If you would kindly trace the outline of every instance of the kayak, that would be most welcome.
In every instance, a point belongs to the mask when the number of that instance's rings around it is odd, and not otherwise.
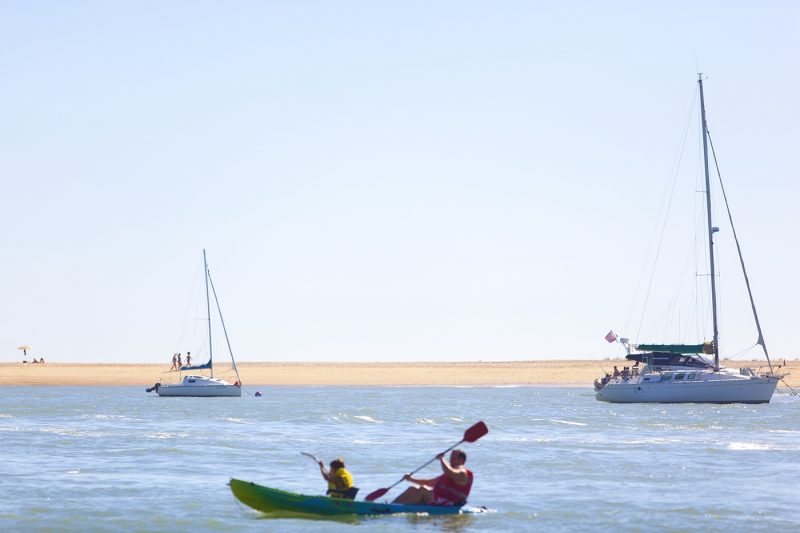
[[[229,484],[234,496],[244,504],[261,512],[268,513],[283,511],[326,516],[359,515],[383,515],[405,513],[426,513],[430,515],[450,515],[473,511],[456,506],[412,505],[373,502],[332,498],[324,496],[310,496],[267,487],[253,483],[232,478]]]

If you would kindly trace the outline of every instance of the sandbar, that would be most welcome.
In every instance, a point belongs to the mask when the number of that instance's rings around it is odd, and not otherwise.
[[[488,362],[325,363],[242,362],[237,365],[243,385],[280,386],[502,386],[507,385],[592,387],[593,380],[616,365],[620,368],[631,363],[624,360],[538,360],[532,361]],[[159,380],[165,383],[177,382],[180,378],[180,372],[169,372],[169,365],[145,364],[104,364],[48,362],[44,364],[0,363],[0,386],[33,386],[37,385],[60,386],[150,386]],[[800,360],[780,360],[781,373],[790,372],[785,380],[792,388],[800,388]],[[766,361],[723,361],[723,366],[735,368],[746,366],[763,370],[767,370]],[[236,378],[229,364],[215,365],[215,376],[232,381]]]

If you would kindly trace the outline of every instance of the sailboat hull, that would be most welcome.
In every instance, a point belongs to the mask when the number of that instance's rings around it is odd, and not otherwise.
[[[746,379],[712,379],[690,382],[654,383],[636,380],[609,383],[596,393],[597,400],[615,403],[749,403],[754,404],[769,403],[777,385],[778,377],[750,377]]]
[[[162,397],[241,397],[241,389],[233,385],[204,387],[202,388],[190,388],[179,385],[162,385],[158,391],[158,395]]]
[[[181,383],[175,384],[162,384],[156,390],[158,395],[164,397],[241,397],[241,387],[235,384],[231,384],[223,380],[212,378],[205,376],[186,376]]]

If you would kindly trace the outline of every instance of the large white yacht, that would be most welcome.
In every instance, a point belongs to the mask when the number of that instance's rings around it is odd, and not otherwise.
[[[644,353],[628,353],[626,358],[632,362],[632,366],[624,368],[617,376],[609,375],[595,381],[596,396],[598,400],[619,403],[679,403],[686,402],[703,403],[769,403],[780,377],[770,370],[762,373],[752,368],[727,368],[716,366],[714,361],[707,359],[704,352],[714,349],[710,342],[703,345],[638,345],[633,348]]]
[[[731,403],[769,403],[778,383],[783,376],[776,373],[770,361],[737,237],[723,187],[722,192],[749,296],[758,335],[757,343],[764,351],[767,367],[763,372],[750,368],[729,369],[720,366],[714,239],[714,235],[718,230],[712,223],[711,199],[708,154],[709,135],[706,120],[702,75],[698,75],[701,110],[701,122],[705,177],[705,196],[713,326],[713,341],[695,345],[629,344],[627,339],[620,339],[627,351],[627,358],[633,365],[595,380],[596,400],[621,403],[663,403],[696,402]],[[610,342],[617,340],[612,330],[606,338]]]

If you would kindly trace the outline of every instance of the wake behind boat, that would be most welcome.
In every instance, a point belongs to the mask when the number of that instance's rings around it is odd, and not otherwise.
[[[670,403],[693,402],[726,403],[769,403],[778,383],[783,376],[775,372],[770,361],[735,228],[720,177],[720,184],[748,293],[758,335],[757,344],[762,346],[769,370],[762,372],[749,368],[731,369],[721,367],[720,362],[714,236],[719,229],[712,224],[711,194],[708,159],[709,134],[706,119],[702,75],[699,75],[700,113],[704,159],[705,199],[713,336],[713,341],[695,345],[633,344],[633,350],[643,353],[632,353],[628,339],[619,339],[626,348],[628,360],[637,362],[633,367],[595,380],[596,400],[618,403]],[[612,330],[605,338],[610,342],[618,340]],[[712,359],[706,359],[705,355],[713,355]]]
[[[179,369],[181,372],[203,370],[209,370],[210,376],[196,374],[186,375],[179,383],[169,384],[158,382],[153,387],[147,388],[146,392],[155,391],[160,397],[241,397],[241,382],[233,355],[216,293],[208,266],[205,249],[203,250],[206,294],[206,304],[208,327],[209,360],[205,364],[184,366]],[[211,335],[211,320],[209,284],[213,293],[216,306],[225,337],[231,359],[232,367],[236,375],[236,383],[230,383],[222,379],[214,377],[213,356],[213,347]]]
[[[385,515],[407,513],[425,513],[429,515],[447,515],[484,512],[484,509],[458,506],[410,505],[374,502],[306,495],[263,486],[254,483],[232,478],[229,485],[234,496],[245,505],[264,513],[287,512],[321,516],[372,515]]]

